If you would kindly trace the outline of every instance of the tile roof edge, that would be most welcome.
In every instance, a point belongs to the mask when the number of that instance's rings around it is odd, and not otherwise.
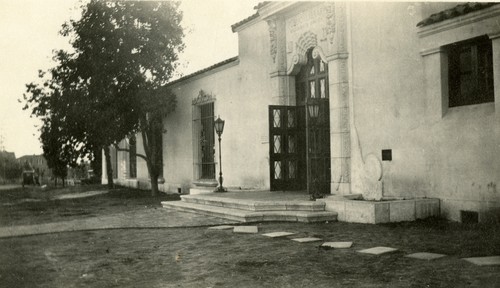
[[[230,63],[239,60],[239,56],[235,56],[217,63],[210,66],[194,72],[172,81],[166,84],[166,86],[170,86],[178,83],[188,79],[204,73],[212,70]]]
[[[232,32],[236,32],[237,28],[238,28],[243,25],[259,17],[259,12],[257,12],[252,15],[232,25],[231,24]]]
[[[272,2],[273,1],[262,1],[264,2],[259,2],[255,7],[254,5],[254,9],[257,10],[265,6],[266,6]]]
[[[432,14],[424,19],[422,21],[418,22],[416,26],[420,28],[447,20],[466,15],[470,13],[485,9],[495,5],[500,4],[500,2],[468,2],[463,4],[460,4],[452,8],[448,9]]]

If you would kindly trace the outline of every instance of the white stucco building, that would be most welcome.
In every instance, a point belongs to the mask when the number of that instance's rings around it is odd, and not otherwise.
[[[440,205],[440,215],[459,222],[465,215],[482,221],[500,211],[500,192],[497,187],[500,179],[500,24],[500,4],[336,2],[265,2],[256,6],[256,13],[231,27],[239,38],[239,55],[168,84],[177,96],[178,105],[176,111],[164,119],[163,152],[163,180],[159,190],[187,193],[191,190],[216,185],[219,171],[217,137],[213,129],[213,120],[218,116],[225,120],[222,147],[224,186],[234,189],[299,190],[339,195],[362,194],[367,199],[387,199],[438,198]],[[140,158],[130,160],[127,152],[112,152],[116,182],[130,186],[149,187],[146,165]],[[141,142],[138,136],[137,150],[141,151]]]

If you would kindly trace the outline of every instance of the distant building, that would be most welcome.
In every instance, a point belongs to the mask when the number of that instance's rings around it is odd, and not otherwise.
[[[48,178],[52,177],[52,172],[50,168],[49,168],[46,160],[43,155],[24,155],[26,156],[22,156],[17,159],[20,164],[24,167],[32,169],[39,173],[39,176],[44,178]]]
[[[3,183],[12,176],[10,172],[6,172],[11,170],[17,168],[12,166],[17,166],[16,158],[15,157],[15,153],[11,152],[8,152],[4,150],[0,150],[0,183]]]
[[[14,160],[16,159],[15,154],[14,152],[0,151],[0,159],[5,159]]]

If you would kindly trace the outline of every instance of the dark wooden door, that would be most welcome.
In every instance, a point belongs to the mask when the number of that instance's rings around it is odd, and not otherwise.
[[[269,118],[270,180],[271,190],[302,190],[306,189],[306,177],[307,173],[305,159],[305,112],[304,107],[292,106],[269,106]]]
[[[296,77],[296,85],[297,105],[304,105],[306,108],[306,135],[307,147],[306,151],[307,171],[307,189],[313,198],[319,198],[326,194],[330,194],[331,166],[330,161],[330,127],[328,77],[328,68],[327,63],[323,62],[320,58],[312,59],[311,50],[307,53],[308,61]]]

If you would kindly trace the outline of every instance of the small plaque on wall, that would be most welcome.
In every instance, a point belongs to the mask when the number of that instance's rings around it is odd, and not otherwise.
[[[392,149],[385,149],[383,150],[382,151],[382,161],[392,161]]]

